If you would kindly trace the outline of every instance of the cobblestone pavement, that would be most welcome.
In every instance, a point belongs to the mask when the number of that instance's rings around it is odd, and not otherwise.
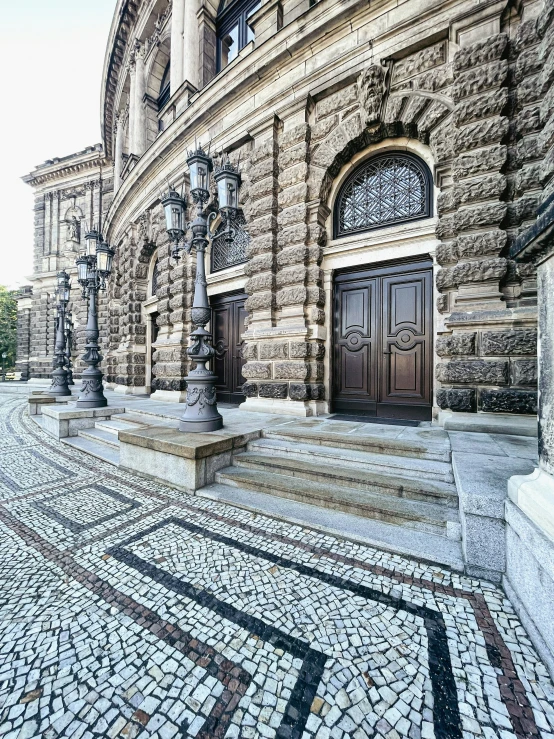
[[[24,413],[24,401],[0,395],[0,736],[12,739],[30,737],[257,737],[430,739],[554,737],[554,688],[504,594],[489,584],[289,524],[191,496],[123,472],[48,438]]]

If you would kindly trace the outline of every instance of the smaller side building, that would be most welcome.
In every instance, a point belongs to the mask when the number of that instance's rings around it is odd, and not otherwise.
[[[75,328],[75,375],[79,376],[82,366],[77,358],[84,343],[84,330],[86,323],[86,303],[79,299],[80,289],[77,282],[75,260],[84,247],[85,230],[93,226],[100,229],[113,195],[113,169],[100,143],[68,156],[48,160],[22,179],[34,189],[34,227],[33,272],[29,279],[32,284],[21,291],[18,300],[18,352],[17,369],[22,372],[22,379],[43,381],[51,375],[55,340],[56,300],[56,274],[64,268],[71,276],[72,290],[70,306]],[[107,325],[108,311],[105,299],[101,298],[99,319],[102,324]],[[101,335],[106,337],[106,331],[102,330]]]

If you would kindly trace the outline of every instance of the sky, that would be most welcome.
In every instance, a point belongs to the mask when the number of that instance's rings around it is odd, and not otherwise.
[[[33,224],[33,200],[31,187],[22,182],[21,177],[49,158],[65,156],[101,141],[100,126],[100,89],[104,55],[116,0],[0,0],[2,20],[0,24],[0,69],[2,96],[0,112],[0,140],[2,144],[0,163],[0,284],[15,288],[28,283],[26,279],[32,272]]]

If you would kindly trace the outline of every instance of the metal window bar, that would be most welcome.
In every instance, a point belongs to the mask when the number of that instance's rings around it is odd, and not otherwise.
[[[374,156],[351,174],[343,186],[337,199],[335,214],[335,237],[361,232],[389,225],[425,218],[431,216],[431,185],[430,174],[425,164],[416,157],[402,154]]]
[[[229,243],[225,238],[225,228],[223,222],[218,228],[212,238],[211,259],[211,272],[216,272],[247,261],[246,248],[250,240],[250,236],[245,229],[246,223],[243,212],[239,211],[233,226],[235,233],[234,239]]]

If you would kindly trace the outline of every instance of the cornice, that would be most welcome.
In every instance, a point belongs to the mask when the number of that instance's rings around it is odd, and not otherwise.
[[[65,157],[48,160],[30,173],[22,177],[23,182],[35,188],[47,184],[73,177],[81,173],[102,168],[110,169],[112,165],[111,161],[106,157],[101,144],[94,147],[90,147],[81,152]]]

